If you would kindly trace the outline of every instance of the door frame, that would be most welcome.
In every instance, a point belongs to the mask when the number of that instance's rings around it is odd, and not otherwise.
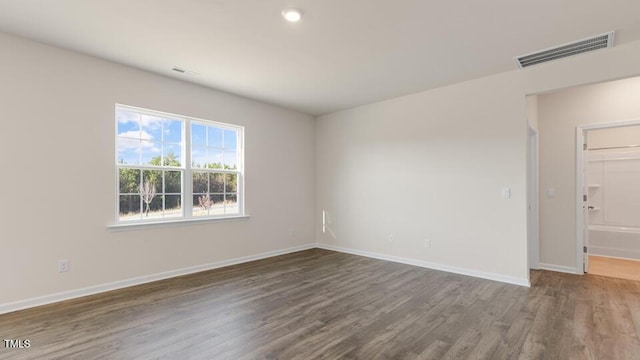
[[[576,274],[584,274],[584,261],[583,256],[585,243],[584,240],[584,227],[587,220],[584,216],[583,205],[584,183],[583,179],[584,163],[584,154],[583,145],[585,142],[585,136],[588,131],[593,130],[640,125],[640,119],[631,119],[633,120],[617,121],[607,123],[587,125],[578,125],[576,128],[576,175],[575,173],[576,181],[576,230]]]
[[[529,269],[539,269],[540,248],[539,239],[539,152],[538,148],[539,144],[539,132],[530,126],[528,128],[528,175],[527,180],[528,186],[527,211],[527,224],[528,230],[527,234],[528,242],[528,253],[529,251],[528,261]]]

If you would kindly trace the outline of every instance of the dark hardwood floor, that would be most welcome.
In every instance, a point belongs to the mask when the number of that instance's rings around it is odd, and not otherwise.
[[[0,338],[5,339],[30,339],[29,349],[6,349],[0,342],[0,359],[368,359],[640,359],[640,282],[586,275],[580,276],[542,271],[532,271],[532,288],[527,288],[329,251],[315,249],[133,287],[0,316]]]

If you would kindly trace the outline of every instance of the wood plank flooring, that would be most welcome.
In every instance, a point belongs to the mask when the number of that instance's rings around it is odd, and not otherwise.
[[[636,281],[640,281],[640,261],[610,258],[606,257],[590,255],[589,258],[589,274],[611,277]]]
[[[591,275],[581,276],[541,271],[532,271],[532,287],[528,288],[318,249],[301,252],[138,286],[8,314],[0,315],[0,338],[5,339],[30,339],[31,347],[27,349],[5,349],[0,342],[0,359],[480,359],[640,359],[640,283]]]

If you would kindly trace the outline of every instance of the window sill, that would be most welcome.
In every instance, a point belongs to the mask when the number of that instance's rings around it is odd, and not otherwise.
[[[156,228],[181,226],[205,223],[226,222],[247,220],[251,217],[248,215],[236,215],[232,216],[211,218],[197,218],[181,219],[161,221],[138,222],[113,224],[106,227],[112,231],[120,231],[135,230]]]

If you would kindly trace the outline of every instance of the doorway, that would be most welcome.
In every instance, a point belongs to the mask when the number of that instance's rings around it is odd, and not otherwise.
[[[576,133],[576,209],[577,262],[585,273],[640,281],[640,187],[636,184],[640,184],[640,120],[604,124],[577,126]]]

